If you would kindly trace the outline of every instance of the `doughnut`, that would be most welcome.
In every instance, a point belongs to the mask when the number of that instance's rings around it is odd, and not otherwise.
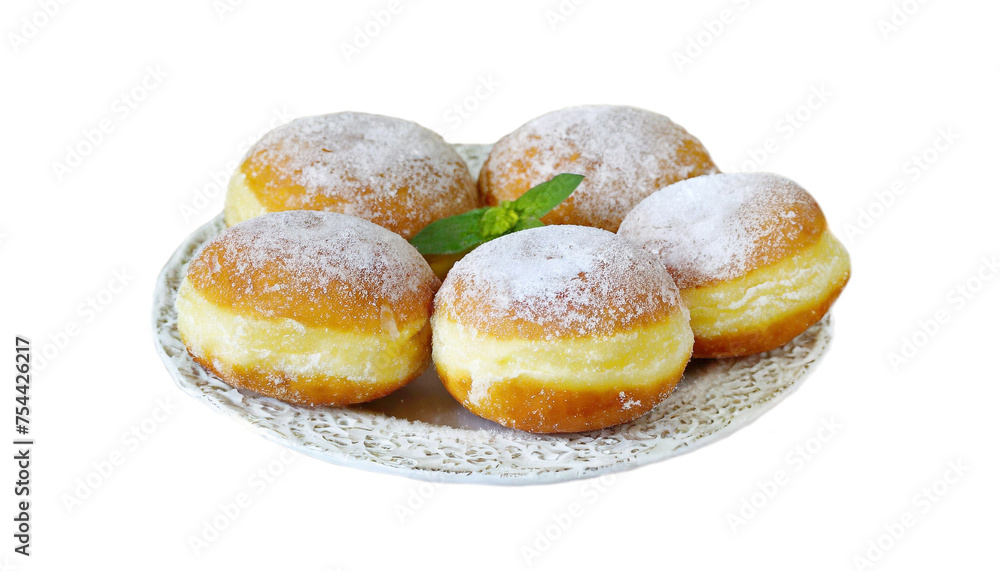
[[[399,235],[359,218],[336,213],[309,211],[289,211],[265,214],[227,228],[191,261],[175,302],[180,336],[195,361],[230,385],[295,404],[314,405],[344,405],[372,400],[394,391],[418,376],[430,364],[430,312],[439,282],[418,252]]]
[[[693,334],[676,286],[664,267],[651,255],[606,230],[566,225],[538,227],[503,236],[474,249],[452,268],[436,296],[432,318],[434,364],[446,389],[471,412],[507,427],[533,432],[558,433],[597,429],[634,420],[663,400],[679,381],[692,353]]]
[[[462,213],[480,206],[478,191],[465,163],[455,150],[437,134],[412,122],[384,116],[351,112],[345,112],[296,119],[269,132],[250,149],[230,180],[225,205],[225,220],[228,226],[268,212],[295,210],[317,210],[350,214],[378,224],[409,239],[426,225],[438,219]]]
[[[547,224],[566,224],[591,226],[615,232],[628,212],[643,199],[659,189],[678,181],[718,171],[707,151],[697,139],[666,117],[646,110],[624,106],[596,105],[569,108],[549,113],[528,122],[496,143],[480,172],[478,187],[488,205],[516,199],[532,187],[562,173],[580,174],[586,177],[570,197],[541,219]]]
[[[657,256],[674,278],[690,314],[695,337],[694,358],[709,358],[743,356],[781,347],[821,319],[837,298],[850,277],[850,259],[843,245],[832,235],[820,207],[808,192],[791,180],[769,173],[713,174],[678,182],[647,197],[626,217],[619,230],[619,235]]]

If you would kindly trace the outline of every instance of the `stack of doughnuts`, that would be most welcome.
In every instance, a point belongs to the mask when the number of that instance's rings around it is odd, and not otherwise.
[[[232,386],[300,405],[343,406],[377,399],[409,383],[433,363],[446,390],[472,413],[512,429],[545,433],[593,430],[633,421],[669,396],[691,358],[740,357],[781,347],[823,317],[846,285],[851,271],[847,252],[830,232],[816,200],[792,180],[768,173],[723,174],[697,139],[665,116],[627,106],[584,106],[555,111],[527,123],[496,143],[475,183],[461,157],[435,133],[410,122],[376,115],[341,113],[298,119],[269,133],[250,150],[232,178],[225,206],[226,229],[192,258],[176,299],[179,334],[196,362]],[[435,269],[406,241],[435,220],[516,199],[531,188],[563,172],[585,175],[576,192],[541,219],[549,225],[502,235]]]

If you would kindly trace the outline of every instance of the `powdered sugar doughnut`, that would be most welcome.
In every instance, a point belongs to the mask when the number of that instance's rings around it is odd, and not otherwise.
[[[849,256],[841,243],[830,232],[821,209],[809,193],[789,179],[769,173],[717,174],[679,182],[651,195],[630,212],[619,229],[619,235],[657,256],[672,274],[691,313],[691,323],[695,336],[694,357],[721,357],[746,355],[777,348],[794,338],[823,317],[847,283],[850,275]]]
[[[480,172],[479,187],[487,203],[493,206],[503,200],[514,200],[531,188],[561,173],[581,174],[587,177],[569,198],[542,219],[547,224],[578,224],[616,231],[627,213],[644,198],[663,187],[683,179],[718,172],[707,151],[697,139],[666,117],[646,110],[623,106],[595,105],[568,108],[547,114],[530,121],[497,142]]]
[[[430,362],[430,315],[433,297],[439,283],[422,256],[400,236],[360,218],[334,213],[289,211],[267,214],[230,227],[208,245],[191,261],[176,300],[179,334],[195,360],[231,385],[293,403],[339,405],[368,401],[390,393],[419,375]]]
[[[680,378],[691,355],[693,336],[675,284],[656,258],[605,230],[576,226],[548,226],[514,233],[485,243],[454,265],[436,297],[433,318],[433,358],[439,375],[449,392],[473,413],[506,426],[533,432],[570,432],[602,428],[638,418],[666,397]]]
[[[479,199],[475,183],[458,153],[436,133],[409,121],[372,114],[345,112],[297,119],[268,133],[252,147],[230,181],[225,210],[226,224],[230,225],[269,212],[292,210],[319,210],[349,214],[374,222],[409,239],[430,222],[477,208]]]

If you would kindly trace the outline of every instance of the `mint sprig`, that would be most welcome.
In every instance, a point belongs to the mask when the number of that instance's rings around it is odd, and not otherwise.
[[[503,201],[497,206],[477,209],[433,222],[411,238],[410,242],[422,255],[442,255],[462,253],[488,241],[513,232],[545,225],[539,220],[571,195],[584,178],[582,175],[564,173],[534,187],[514,201]]]

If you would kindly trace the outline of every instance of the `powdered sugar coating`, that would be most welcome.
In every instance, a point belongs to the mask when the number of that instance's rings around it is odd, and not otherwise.
[[[591,105],[563,109],[535,118],[503,138],[496,144],[480,176],[480,189],[491,203],[501,200],[513,200],[533,186],[564,172],[580,174],[586,177],[571,197],[543,220],[548,223],[589,225],[615,232],[626,214],[645,197],[671,183],[691,177],[718,171],[702,144],[684,129],[665,116],[642,109],[626,106]]]
[[[340,326],[346,323],[370,324],[381,330],[387,310],[396,319],[403,321],[428,316],[433,294],[439,283],[422,256],[400,236],[368,221],[344,214],[310,211],[288,211],[268,214],[242,222],[227,229],[192,260],[188,270],[188,280],[207,297],[259,317],[281,317],[294,319],[304,324]]]
[[[396,118],[364,113],[343,112],[296,119],[266,134],[249,152],[241,169],[262,204],[270,211],[302,209],[336,211],[370,220],[408,237],[432,221],[478,207],[476,184],[458,153],[437,134],[415,123]]]
[[[589,227],[564,225],[543,227],[517,232],[491,241],[475,249],[452,268],[435,300],[435,311],[443,311],[464,326],[500,337],[513,336],[547,339],[619,333],[632,327],[662,319],[673,311],[685,311],[680,304],[678,289],[664,267],[651,255],[609,232]]]
[[[660,190],[644,200],[625,217],[618,234],[656,255],[672,274],[679,287],[684,288],[733,279],[754,269],[777,261],[815,242],[826,227],[825,219],[818,205],[810,194],[792,180],[770,173],[734,173],[703,176],[679,182]]]

